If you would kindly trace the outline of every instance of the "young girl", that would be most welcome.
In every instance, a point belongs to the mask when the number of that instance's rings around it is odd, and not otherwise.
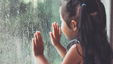
[[[64,0],[60,8],[60,16],[62,24],[61,25],[61,30],[56,22],[53,23],[53,34],[51,31],[50,34],[53,46],[57,49],[58,53],[60,54],[63,59],[62,63],[60,64],[111,64],[112,52],[109,43],[107,39],[106,30],[106,18],[105,9],[101,1],[99,0]],[[39,31],[38,30],[36,34],[35,32],[35,39],[33,39],[33,46],[34,54],[36,58],[38,63],[41,64],[49,64],[49,63],[45,57],[43,53],[44,49],[44,47],[41,35]],[[61,31],[62,30],[63,33],[68,40],[70,40],[69,44],[68,45],[66,50],[60,43]]]

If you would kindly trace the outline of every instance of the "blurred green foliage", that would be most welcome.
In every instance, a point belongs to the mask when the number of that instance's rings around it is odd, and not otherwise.
[[[45,49],[44,53],[46,57],[51,64],[60,64],[62,60],[62,59],[59,54],[58,54],[56,49],[52,46],[50,38],[49,32],[52,32],[52,23],[55,22],[56,22],[60,25],[58,26],[62,25],[60,23],[59,6],[60,8],[60,0],[43,0],[43,3],[41,0],[37,0],[37,7],[32,6],[34,5],[33,1],[35,0],[29,0],[29,2],[25,3],[24,0],[0,0],[0,36],[1,34],[0,41],[0,64],[35,64],[32,48],[32,38],[34,37],[34,33],[37,31],[40,31],[44,42]],[[66,46],[68,41],[66,39],[64,35],[62,34],[61,40],[61,44],[64,46]]]

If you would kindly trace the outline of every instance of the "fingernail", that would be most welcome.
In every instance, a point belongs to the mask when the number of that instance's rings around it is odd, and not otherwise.
[[[35,38],[36,34],[36,32],[34,35]]]
[[[40,33],[40,31],[37,31],[37,33]]]
[[[39,32],[40,34],[40,31]]]

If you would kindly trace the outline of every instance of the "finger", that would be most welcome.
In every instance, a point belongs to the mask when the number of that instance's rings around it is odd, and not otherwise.
[[[57,34],[56,35],[57,32],[57,25],[55,21],[55,37]]]
[[[55,21],[55,31],[56,33],[57,26]]]
[[[36,42],[35,39],[36,41],[35,37],[35,33],[34,36],[34,43]]]
[[[38,39],[40,44],[43,44],[41,33],[39,31],[37,32],[38,34]]]
[[[51,31],[50,33],[51,39],[54,39],[54,37]]]
[[[39,41],[40,40],[42,40],[41,34],[38,30],[37,32]]]
[[[57,23],[57,28],[59,31],[59,25]]]
[[[54,22],[55,28],[56,30],[56,22]]]
[[[38,31],[35,33],[37,33],[37,37],[38,45],[40,45],[40,43]]]
[[[61,37],[61,29],[59,27],[59,34]]]
[[[53,33],[55,36],[55,26],[53,22]]]
[[[59,25],[57,23],[57,30],[59,33]]]
[[[37,38],[37,34],[35,32],[35,45],[37,45],[37,40],[38,42]]]
[[[33,50],[35,46],[35,43],[34,38],[32,39],[33,45]]]
[[[35,42],[33,37],[32,41],[33,43],[33,48],[35,44],[34,45]]]
[[[52,28],[54,31],[54,23],[52,23]]]

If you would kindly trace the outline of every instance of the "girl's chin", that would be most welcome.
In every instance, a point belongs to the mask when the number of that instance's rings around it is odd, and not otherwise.
[[[71,38],[66,36],[65,36],[67,40],[71,40]]]
[[[70,39],[66,37],[67,40],[71,40]]]
[[[76,38],[77,37],[70,37],[64,36],[67,38],[65,39],[72,40]]]

